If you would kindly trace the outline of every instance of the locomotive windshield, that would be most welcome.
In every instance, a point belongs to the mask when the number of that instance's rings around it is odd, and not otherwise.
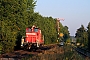
[[[31,29],[29,28],[25,30],[27,31],[25,32],[31,32]]]
[[[35,27],[34,32],[38,32],[38,29],[36,28]]]

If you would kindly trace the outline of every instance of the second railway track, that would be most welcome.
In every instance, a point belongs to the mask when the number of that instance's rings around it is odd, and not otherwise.
[[[90,52],[82,48],[76,48],[75,50],[82,55],[86,57],[90,58]]]

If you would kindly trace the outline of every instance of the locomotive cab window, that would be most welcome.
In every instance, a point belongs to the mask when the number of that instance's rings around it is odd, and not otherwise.
[[[38,32],[38,29],[36,28],[35,27],[34,32]]]
[[[26,32],[31,32],[31,29],[29,28],[30,29],[26,29]]]
[[[31,32],[31,29],[29,29],[28,32]]]

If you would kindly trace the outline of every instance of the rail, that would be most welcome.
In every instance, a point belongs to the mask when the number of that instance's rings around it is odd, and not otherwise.
[[[75,50],[79,53],[85,56],[85,57],[89,57],[90,59],[90,52],[82,48],[76,48]]]

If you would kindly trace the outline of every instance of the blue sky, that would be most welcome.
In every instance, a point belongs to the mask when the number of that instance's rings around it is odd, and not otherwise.
[[[75,36],[76,31],[79,27],[80,29],[81,24],[84,25],[85,29],[90,21],[90,0],[37,0],[36,6],[37,5],[35,8],[35,12],[38,12],[43,16],[49,17],[50,16],[54,18],[63,18],[66,20],[60,22],[65,26],[65,25],[69,27],[69,29],[70,35]]]

